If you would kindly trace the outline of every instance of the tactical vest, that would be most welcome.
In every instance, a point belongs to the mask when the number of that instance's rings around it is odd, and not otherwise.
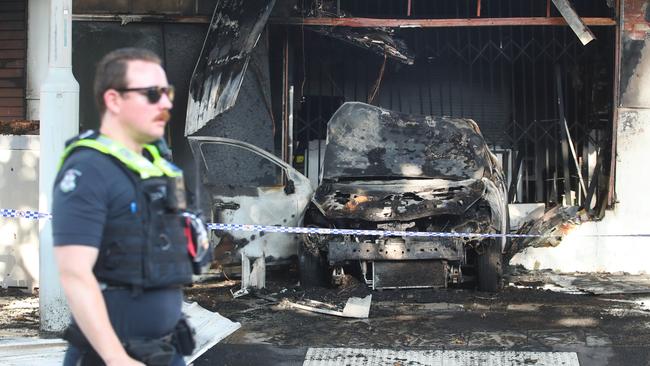
[[[192,279],[192,263],[188,253],[187,224],[181,215],[185,200],[181,170],[160,156],[158,149],[152,145],[143,146],[153,160],[151,160],[102,135],[95,133],[84,133],[67,145],[60,164],[77,148],[89,148],[94,149],[115,159],[134,183],[136,194],[136,201],[132,203],[130,208],[133,216],[114,220],[108,220],[105,225],[98,257],[93,271],[99,281],[111,286],[127,286],[144,289],[172,287],[190,283]]]

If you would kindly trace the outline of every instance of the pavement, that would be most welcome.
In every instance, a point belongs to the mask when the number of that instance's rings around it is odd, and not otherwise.
[[[287,280],[269,284],[269,290],[233,300],[222,288],[188,290],[188,297],[196,296],[199,302],[242,324],[242,328],[218,344],[195,361],[195,365],[416,365],[614,365],[650,365],[650,324],[649,297],[636,288],[632,293],[595,295],[583,284],[584,291],[547,283],[535,275],[536,286],[528,286],[529,275],[524,280],[512,278],[509,286],[498,294],[479,293],[469,289],[374,291],[369,317],[365,319],[350,319],[283,306],[283,299],[301,300],[312,299],[341,306],[349,295],[365,296],[360,288],[322,291],[304,290]],[[628,280],[650,289],[650,278],[644,283],[640,277],[628,276]],[[596,284],[595,288],[603,288],[602,284]]]
[[[238,289],[239,281],[211,281],[186,289],[186,296],[208,310],[217,312],[241,327],[199,356],[192,364],[199,366],[216,365],[447,365],[595,365],[650,365],[650,296],[639,289],[650,288],[650,278],[617,274],[615,285],[621,288],[620,281],[637,284],[627,293],[614,293],[595,283],[601,294],[596,296],[585,283],[582,275],[573,274],[554,282],[573,284],[565,288],[548,283],[549,273],[511,277],[509,286],[498,294],[482,293],[467,288],[372,291],[357,283],[340,289],[302,289],[293,277],[278,278],[271,273],[267,278],[267,289],[234,299],[231,294]],[[23,347],[32,350],[45,347],[53,352],[62,351],[63,345],[51,339],[49,347],[43,341],[17,330],[34,326],[25,314],[34,314],[34,302],[28,298],[21,298],[15,303],[4,297],[0,299],[0,314],[7,312],[7,308],[19,303],[28,308],[16,319],[21,322],[16,330],[0,322],[0,363],[6,364],[6,356],[13,346],[3,346],[9,339],[30,338],[32,343],[24,343]],[[368,318],[346,318],[286,306],[287,301],[315,300],[340,307],[352,296],[363,297],[371,293],[372,301]],[[580,289],[575,288],[575,277],[581,277]],[[13,364],[46,364],[22,362]]]

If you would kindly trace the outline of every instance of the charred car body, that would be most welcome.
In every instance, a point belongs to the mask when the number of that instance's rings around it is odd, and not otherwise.
[[[507,196],[502,172],[495,156],[490,152],[475,122],[469,119],[408,115],[357,102],[350,102],[342,105],[330,120],[320,182],[305,216],[305,225],[320,227],[417,232],[503,233],[507,230]],[[480,290],[493,291],[501,287],[502,251],[505,246],[505,238],[466,236],[382,236],[305,234],[300,246],[299,257],[302,282],[307,285],[315,285],[342,279],[346,269],[358,268],[365,281],[374,288],[445,287],[450,283],[459,283],[475,276]]]

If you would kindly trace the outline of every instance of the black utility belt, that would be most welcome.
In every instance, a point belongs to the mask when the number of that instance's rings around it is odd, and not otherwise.
[[[149,366],[169,366],[175,355],[179,353],[186,356],[191,355],[195,347],[194,331],[185,318],[181,318],[175,327],[172,333],[160,338],[133,338],[122,342],[127,353],[133,358],[144,363]],[[84,366],[100,366],[104,364],[100,356],[96,353],[79,328],[76,324],[71,324],[64,332],[63,338],[73,346],[79,349],[82,354],[77,365]]]

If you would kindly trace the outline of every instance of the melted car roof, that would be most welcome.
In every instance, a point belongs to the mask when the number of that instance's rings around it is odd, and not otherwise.
[[[482,178],[484,169],[489,165],[486,159],[487,146],[473,120],[457,118],[414,115],[405,114],[358,102],[349,102],[342,105],[334,114],[328,124],[327,146],[324,158],[323,178],[334,180],[362,178],[437,178],[455,180]]]

